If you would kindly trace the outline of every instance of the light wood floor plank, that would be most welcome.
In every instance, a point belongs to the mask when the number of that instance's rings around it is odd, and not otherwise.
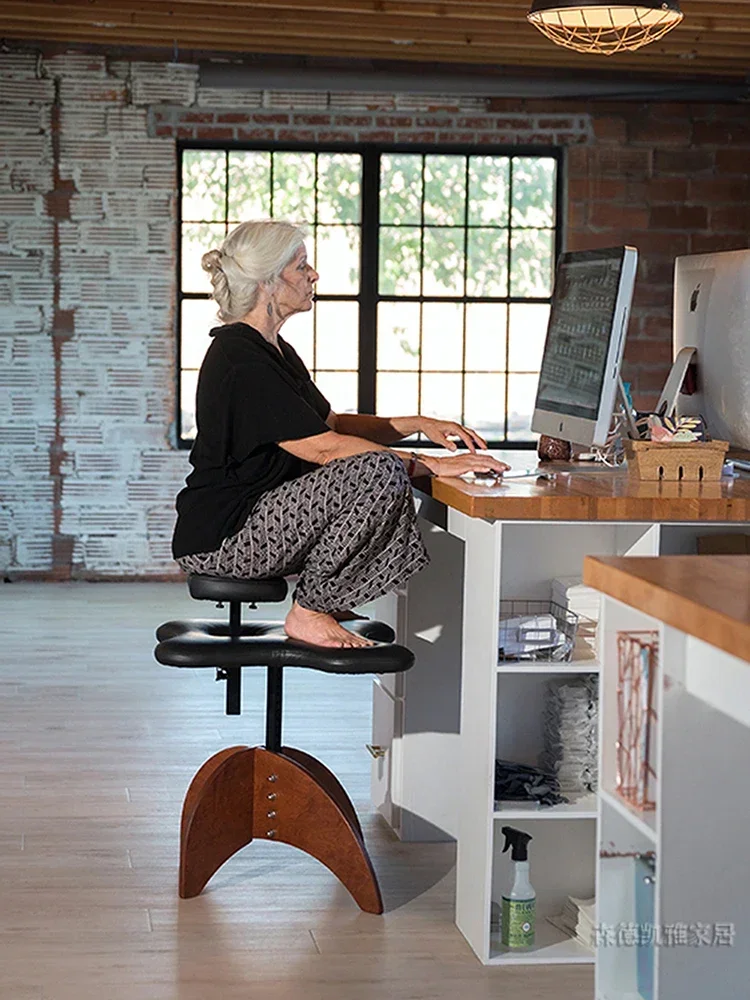
[[[166,619],[227,614],[190,601],[181,585],[135,584],[5,584],[0,588],[0,997],[5,1000],[269,1000],[588,1000],[594,992],[590,967],[483,969],[453,924],[454,848],[444,844],[401,844],[369,807],[370,678],[329,677],[309,671],[289,671],[285,707],[285,740],[319,757],[339,775],[359,810],[387,905],[384,918],[362,913],[325,867],[283,844],[253,843],[220,870],[200,897],[182,902],[176,896],[180,805],[191,777],[206,758],[225,746],[263,741],[264,679],[260,671],[246,674],[241,718],[223,715],[223,686],[214,683],[211,671],[182,671],[159,667],[152,657],[154,627]]]

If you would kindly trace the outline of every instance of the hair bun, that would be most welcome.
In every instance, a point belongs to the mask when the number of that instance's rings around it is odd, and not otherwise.
[[[201,261],[203,269],[211,274],[223,270],[221,260],[221,252],[217,249],[213,249],[202,255]]]

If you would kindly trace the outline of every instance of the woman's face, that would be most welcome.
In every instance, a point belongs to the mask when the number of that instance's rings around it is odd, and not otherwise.
[[[301,311],[307,311],[312,308],[314,285],[319,276],[308,262],[306,247],[302,246],[281,273],[280,280],[274,295],[280,315],[284,318]]]

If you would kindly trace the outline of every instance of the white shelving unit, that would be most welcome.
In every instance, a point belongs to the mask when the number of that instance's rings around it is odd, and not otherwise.
[[[383,756],[373,762],[374,799],[402,840],[457,840],[456,923],[483,964],[594,962],[593,952],[559,932],[546,918],[560,912],[568,895],[586,898],[595,895],[600,824],[620,824],[638,835],[643,850],[652,849],[655,832],[649,821],[629,817],[626,808],[613,800],[614,786],[605,786],[606,795],[547,809],[516,804],[497,808],[494,799],[494,763],[500,757],[534,765],[542,748],[542,709],[544,689],[550,678],[600,673],[606,652],[601,648],[569,663],[498,663],[497,642],[499,599],[549,599],[552,579],[581,574],[585,555],[658,555],[662,546],[680,551],[689,549],[689,539],[711,530],[733,530],[732,526],[681,525],[623,522],[490,521],[470,516],[427,500],[420,511],[424,536],[432,561],[428,569],[410,580],[407,591],[392,608],[392,621],[398,621],[398,639],[417,653],[416,664],[387,696],[377,695],[375,727],[383,736]],[[538,894],[537,945],[526,953],[503,951],[491,925],[492,902],[498,903],[509,876],[500,828],[507,821],[530,833],[531,880]],[[605,1000],[627,1000],[623,992]],[[611,733],[611,720],[602,724]]]
[[[750,665],[611,598],[605,598],[600,629],[602,639],[599,834],[597,882],[597,920],[599,932],[596,966],[596,1000],[736,1000],[747,995],[750,965],[747,937],[750,926],[750,879],[745,862],[747,833],[750,823],[746,762],[750,757]],[[655,706],[657,715],[653,761],[656,772],[654,810],[636,810],[615,792],[617,668],[616,641],[617,631],[656,631],[659,643]],[[675,555],[686,542],[682,525],[671,539],[669,526],[663,530],[665,548]],[[733,927],[736,935],[732,948],[714,944],[716,926]],[[710,928],[711,943],[695,945],[695,927]],[[665,943],[650,947],[643,927],[650,924]],[[638,862],[638,855],[651,855],[656,861],[653,875]],[[640,944],[633,943],[631,928],[637,926]]]

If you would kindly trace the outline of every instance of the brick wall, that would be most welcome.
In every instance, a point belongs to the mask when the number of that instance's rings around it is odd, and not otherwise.
[[[641,262],[625,372],[645,405],[659,389],[670,358],[672,260],[676,254],[750,246],[750,129],[745,108],[732,106],[591,104],[383,94],[328,94],[200,89],[196,66],[108,59],[104,54],[19,50],[0,53],[0,568],[10,577],[36,574],[62,579],[172,574],[169,551],[174,497],[188,468],[186,453],[174,450],[174,302],[175,138],[372,142],[554,144],[568,147],[566,243],[570,249],[631,242],[641,250]]]

